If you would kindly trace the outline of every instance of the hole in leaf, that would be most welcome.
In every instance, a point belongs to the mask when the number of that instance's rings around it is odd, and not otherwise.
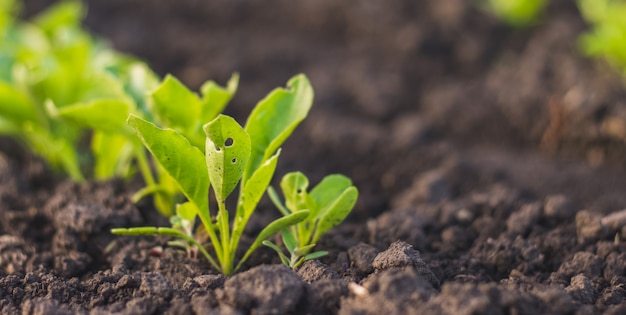
[[[229,147],[233,145],[234,141],[232,138],[227,138],[224,143],[225,146]]]
[[[302,189],[297,189],[297,194],[301,194],[302,193]]]
[[[219,146],[215,146],[215,150],[218,152],[222,150],[221,149]]]
[[[232,158],[231,162],[233,163],[233,164],[237,162],[237,158]]]

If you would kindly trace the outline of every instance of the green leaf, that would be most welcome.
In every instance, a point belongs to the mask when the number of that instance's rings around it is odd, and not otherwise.
[[[535,21],[542,12],[547,3],[547,0],[489,0],[488,2],[489,8],[492,12],[510,25],[516,27],[521,27],[526,26]]]
[[[74,124],[109,133],[116,133],[129,135],[131,132],[125,122],[131,110],[132,105],[124,101],[106,99],[108,100],[98,100],[83,104],[77,104],[64,107],[57,111],[59,117]]]
[[[275,172],[278,160],[281,153],[280,148],[272,157],[263,163],[255,172],[249,180],[244,183],[243,190],[240,201],[239,200],[240,208],[243,209],[242,217],[247,219],[251,216],[258,203],[262,197],[265,190],[268,186]]]
[[[176,212],[178,216],[185,220],[190,221],[194,220],[198,211],[194,203],[190,202],[186,202],[182,204],[178,204],[176,208]]]
[[[71,143],[67,139],[55,137],[39,126],[28,123],[23,130],[23,134],[30,148],[38,154],[43,157],[54,167],[58,169],[63,169],[74,181],[81,182],[85,179],[81,172],[76,151]]]
[[[15,125],[14,122],[7,120],[4,117],[0,116],[0,135],[4,135],[17,136],[21,133],[21,128],[18,127],[20,126]]]
[[[115,75],[123,84],[123,89],[126,94],[131,97],[144,117],[151,119],[152,113],[148,112],[148,91],[153,91],[160,85],[160,80],[157,76],[145,63],[129,58],[123,58],[123,62],[118,62],[113,66],[106,69],[112,71]]]
[[[171,129],[162,129],[134,115],[130,115],[128,119],[128,124],[135,129],[140,139],[164,169],[179,185],[184,195],[197,206],[199,215],[205,225],[212,226],[209,213],[208,192],[210,184],[204,156],[200,150],[193,146],[182,136],[177,132]]]
[[[310,244],[308,245],[294,248],[293,253],[295,255],[299,257],[303,256],[310,252],[315,246],[317,244]]]
[[[285,197],[285,204],[287,208],[293,212],[300,210],[306,209],[307,190],[308,188],[309,182],[307,178],[303,173],[299,172],[292,172],[285,175],[282,179],[280,185],[282,190]]]
[[[209,123],[204,126],[204,130],[206,134],[206,161],[208,170],[208,174],[218,201],[223,202],[234,189],[241,178],[249,159],[251,150],[250,143],[250,138],[243,128],[230,116],[220,115]]]
[[[267,193],[273,203],[283,215],[287,215],[291,213],[291,211],[284,206],[281,201],[279,196],[275,189],[271,186],[270,185],[267,189]]]
[[[174,128],[179,128],[184,131],[190,131],[194,129],[200,113],[200,99],[182,83],[172,75],[167,75],[159,87],[151,93],[152,109],[159,120],[166,126]]]
[[[352,182],[348,177],[338,174],[333,174],[325,177],[311,190],[310,195],[314,200],[316,205],[318,206],[317,209],[311,209],[313,218],[319,218],[325,214],[329,209],[344,192],[347,189],[352,186]]]
[[[263,195],[264,190],[268,187],[276,168],[279,155],[281,151],[280,148],[274,155],[261,166],[243,186],[243,193],[240,194],[236,215],[233,221],[233,229],[230,250],[235,251],[247,223]]]
[[[209,81],[203,84],[200,89],[202,96],[202,101],[200,119],[201,122],[208,122],[214,119],[217,115],[221,113],[232,98],[237,89],[239,80],[239,75],[235,72],[229,80],[225,88],[220,86],[213,81]]]
[[[281,260],[282,263],[287,266],[291,266],[290,265],[288,257],[285,256],[280,247],[270,241],[265,240],[261,243],[264,245],[271,248],[272,249],[276,252]]]
[[[246,181],[263,162],[271,157],[289,136],[297,126],[307,115],[312,105],[314,92],[306,76],[301,74],[296,76],[289,80],[288,85],[289,89],[277,89],[273,91],[265,98],[258,103],[248,118],[245,129],[251,138],[252,148],[252,152],[249,163],[242,179]]]
[[[163,193],[168,195],[169,191],[165,186],[161,185],[150,185],[145,187],[134,193],[131,199],[132,202],[135,203],[139,202],[142,199],[150,195],[154,194],[158,194]]]
[[[358,191],[356,187],[352,186],[348,188],[340,195],[328,206],[322,209],[322,210],[318,215],[319,219],[314,236],[311,243],[316,243],[323,234],[343,221],[351,211],[357,201],[358,195]]]
[[[293,253],[296,248],[298,244],[297,240],[293,234],[289,229],[286,229],[281,232],[283,242],[289,253]]]
[[[305,256],[304,257],[305,262],[307,260],[317,259],[322,257],[328,255],[328,252],[326,251],[318,251],[309,254]]]
[[[246,252],[236,267],[234,271],[238,270],[251,254],[262,242],[267,239],[290,226],[294,225],[301,222],[306,219],[309,215],[309,210],[302,210],[280,218],[274,221],[264,228],[259,234],[253,243]]]
[[[132,145],[125,136],[117,134],[111,134],[95,131],[92,137],[92,141],[91,146],[95,159],[94,174],[97,179],[107,179],[116,176],[122,177],[127,174],[129,169],[132,158]]]
[[[27,121],[39,121],[36,110],[26,94],[18,90],[13,86],[5,82],[0,82],[0,115],[16,123],[21,123]]]

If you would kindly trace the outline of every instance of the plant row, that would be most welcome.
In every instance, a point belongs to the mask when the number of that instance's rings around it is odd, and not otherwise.
[[[243,127],[231,117],[221,114],[238,88],[238,75],[234,74],[224,87],[207,80],[196,94],[170,74],[161,80],[144,62],[116,52],[81,28],[80,23],[86,11],[78,1],[61,2],[27,22],[16,19],[19,3],[3,0],[0,4],[0,135],[14,137],[56,169],[77,181],[141,175],[146,186],[134,194],[133,201],[151,196],[155,208],[170,219],[171,227],[144,227],[112,229],[115,235],[167,235],[177,238],[171,244],[185,248],[191,254],[202,254],[216,270],[228,275],[239,269],[254,250],[263,244],[275,249],[285,264],[296,267],[306,260],[323,256],[326,252],[312,250],[322,235],[345,219],[355,204],[359,192],[347,177],[337,174],[328,176],[309,191],[307,176],[298,172],[286,174],[279,184],[285,199],[284,204],[270,184],[275,172],[283,143],[306,117],[313,103],[313,89],[305,75],[298,75],[289,80],[286,88],[276,88],[257,104]],[[247,249],[239,249],[244,230],[266,190],[282,215],[263,229]],[[284,249],[268,240],[281,232]],[[227,209],[228,197],[236,201],[232,212]],[[214,198],[217,202],[215,211],[210,203]]]

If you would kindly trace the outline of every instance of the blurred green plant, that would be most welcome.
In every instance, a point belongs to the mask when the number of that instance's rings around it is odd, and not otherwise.
[[[602,57],[626,77],[626,1],[622,0],[579,0],[578,5],[583,18],[589,23],[591,30],[582,35],[579,40],[580,46],[583,53],[589,56]]]
[[[115,176],[127,176],[131,170],[131,160],[136,153],[125,136],[130,129],[119,127],[129,113],[141,111],[146,101],[143,91],[159,81],[145,64],[112,51],[101,41],[93,38],[80,28],[80,21],[84,15],[84,9],[78,1],[60,2],[37,16],[30,22],[17,22],[14,17],[18,10],[14,1],[3,0],[0,36],[2,40],[0,44],[0,134],[15,137],[47,161],[51,166],[68,174],[75,181],[85,180],[85,173],[96,178],[109,178]],[[93,128],[90,151],[82,152],[80,144],[87,137],[86,128]]]
[[[17,139],[43,158],[55,169],[68,174],[73,180],[81,181],[86,178],[105,179],[116,177],[129,177],[139,170],[147,186],[134,195],[134,202],[153,194],[155,207],[166,216],[173,215],[176,203],[182,198],[178,186],[157,164],[153,170],[141,142],[125,121],[130,114],[152,120],[161,126],[178,130],[196,146],[204,150],[204,134],[201,126],[221,113],[237,89],[238,75],[234,73],[225,88],[209,80],[200,87],[201,96],[196,95],[170,74],[161,81],[146,64],[108,48],[105,42],[94,38],[81,28],[80,23],[85,11],[79,1],[60,2],[37,16],[30,22],[19,22],[14,18],[19,11],[18,3],[10,0],[1,0],[0,5],[0,121],[0,135],[7,135]],[[86,139],[90,142],[89,148],[82,145]]]
[[[481,6],[486,10],[505,22],[509,25],[515,27],[525,27],[534,23],[535,23],[543,12],[547,4],[547,0],[487,0],[482,2],[481,1]]]

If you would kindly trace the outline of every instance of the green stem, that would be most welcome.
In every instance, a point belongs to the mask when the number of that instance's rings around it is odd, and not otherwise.
[[[234,257],[234,252],[230,250],[230,242],[229,219],[228,212],[225,205],[225,201],[218,201],[218,218],[220,226],[220,234],[221,244],[223,251],[223,258],[222,263],[223,273],[227,275],[232,272]]]
[[[147,161],[147,158],[145,152],[142,148],[135,147],[134,149],[137,160],[138,166],[146,184],[146,186],[151,186],[155,184],[155,181],[150,167]]]
[[[222,247],[217,236],[215,232],[215,227],[213,223],[207,218],[203,215],[198,215],[198,216],[203,224],[204,227],[208,234],[215,251],[218,261],[222,262],[224,259]],[[222,272],[223,272],[222,268],[216,268]]]

